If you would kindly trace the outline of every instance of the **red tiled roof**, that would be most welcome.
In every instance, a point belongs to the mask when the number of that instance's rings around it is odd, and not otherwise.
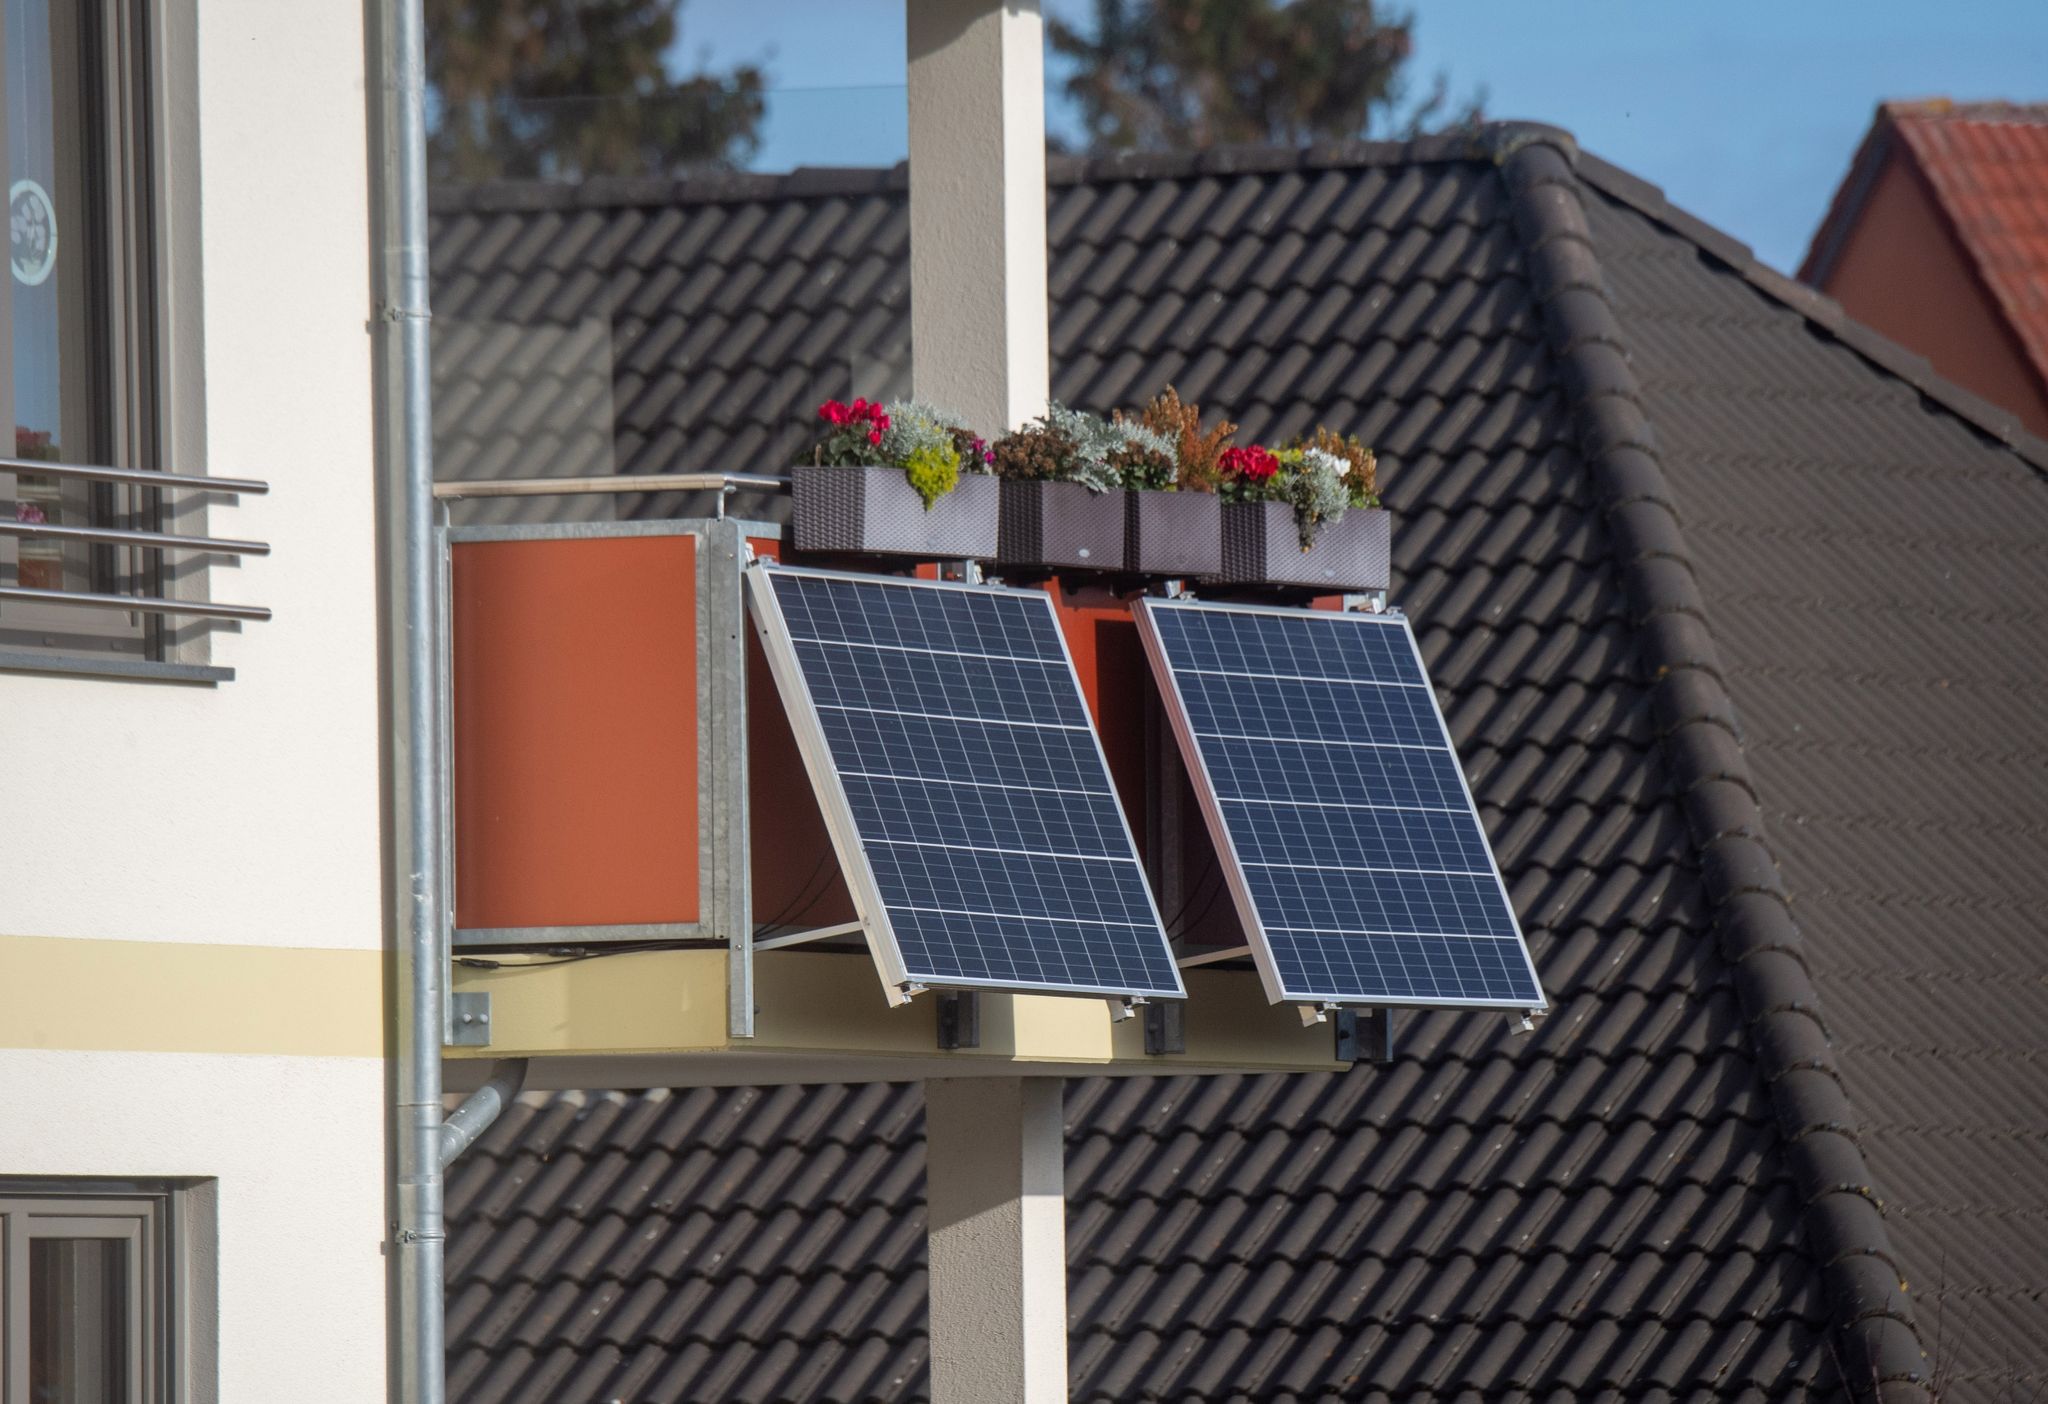
[[[1932,100],[1884,103],[1843,189],[1816,237],[1807,268],[1832,255],[1827,246],[1846,233],[1870,174],[1892,147],[1892,135],[1925,177],[1976,271],[2023,345],[2036,374],[2048,386],[2048,104],[1970,103]]]

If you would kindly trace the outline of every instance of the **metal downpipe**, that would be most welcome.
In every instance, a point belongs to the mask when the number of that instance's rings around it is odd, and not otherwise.
[[[422,0],[378,0],[384,50],[379,63],[389,80],[381,129],[383,211],[378,227],[387,414],[385,520],[391,560],[389,576],[393,857],[398,1013],[395,1100],[396,1390],[401,1404],[442,1404],[445,1398],[444,1235],[441,1062],[447,999],[437,671],[440,665],[438,574],[433,525],[424,23]]]
[[[521,1090],[528,1070],[528,1060],[522,1058],[503,1060],[496,1065],[488,1081],[467,1096],[440,1127],[440,1164],[445,1169],[487,1131]]]

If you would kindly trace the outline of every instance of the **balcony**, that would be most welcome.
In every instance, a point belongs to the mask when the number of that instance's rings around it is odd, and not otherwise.
[[[831,567],[857,578],[938,580],[973,566],[899,556],[802,555],[793,546],[791,486],[780,476],[733,473],[441,484],[447,635],[455,1014],[459,1060],[534,1055],[537,1082],[561,1086],[925,1077],[1032,1070],[1054,1073],[1328,1070],[1355,1056],[1360,1020],[1348,1012],[1309,1022],[1262,988],[1130,613],[1145,582],[1095,573],[1034,573],[1014,579],[1049,602],[1186,985],[1187,1000],[1136,1002],[995,988],[897,988],[877,979],[873,899],[859,896],[861,865],[810,764],[746,596],[750,562]]]

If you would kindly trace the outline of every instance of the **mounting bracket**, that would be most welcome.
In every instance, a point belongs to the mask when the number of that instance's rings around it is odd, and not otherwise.
[[[1348,1009],[1337,1012],[1335,1020],[1335,1055],[1337,1060],[1349,1063],[1364,1062],[1383,1065],[1393,1060],[1393,1012],[1390,1008],[1374,1007],[1356,1010]]]
[[[1185,1031],[1186,1002],[1177,1000],[1147,1003],[1144,1012],[1145,1053],[1149,1056],[1182,1054],[1186,1052]]]
[[[458,991],[451,993],[447,1045],[455,1047],[487,1047],[491,1045],[490,1021],[491,1017],[491,994],[483,991]]]
[[[1341,1015],[1343,1010],[1342,1006],[1329,1002],[1296,1004],[1295,1007],[1304,1027],[1308,1027],[1329,1022],[1331,1015]]]
[[[936,1008],[938,1049],[947,1051],[980,1047],[980,995],[972,991],[946,991],[939,994]]]

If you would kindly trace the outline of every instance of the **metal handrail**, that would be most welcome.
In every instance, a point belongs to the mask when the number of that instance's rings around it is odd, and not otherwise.
[[[186,550],[229,555],[268,555],[272,547],[265,542],[191,536],[113,528],[80,527],[51,523],[22,522],[0,518],[0,534],[123,545],[155,551]]]
[[[257,621],[269,620],[273,614],[267,607],[202,601],[188,601],[157,597],[50,590],[12,586],[0,586],[0,599],[49,604],[63,604],[146,613]]]
[[[257,495],[269,493],[269,483],[258,480],[212,477],[156,471],[64,464],[0,457],[0,471],[21,475],[115,483],[155,489]]]
[[[234,556],[267,556],[272,548],[265,542],[126,529],[0,519],[0,535],[109,544],[159,552],[183,551]],[[0,457],[0,472],[23,476],[117,484],[158,491],[186,491],[241,495],[268,494],[270,484],[259,480],[181,475],[158,471],[79,465]],[[0,599],[160,615],[258,621],[270,620],[272,613],[267,607],[139,595],[44,589],[13,585],[0,587]]]
[[[789,478],[773,475],[741,473],[699,473],[633,475],[581,478],[454,481],[436,483],[433,490],[436,501],[471,499],[655,491],[698,491],[742,487],[788,488]]]

